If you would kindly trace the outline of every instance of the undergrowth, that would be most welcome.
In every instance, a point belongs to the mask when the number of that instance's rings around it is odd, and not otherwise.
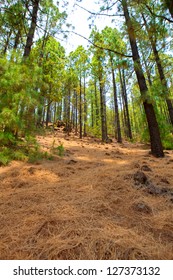
[[[51,152],[54,153],[59,156],[62,157],[64,156],[65,151],[64,147],[62,143],[58,146],[55,146],[55,140],[53,140],[51,148]]]
[[[45,159],[51,160],[54,158],[53,157],[50,153],[41,151],[41,149],[34,136],[27,136],[23,139],[16,139],[9,134],[4,133],[4,138],[2,134],[1,133],[0,142],[0,166],[4,166],[9,164],[10,161],[15,160],[24,161],[32,163],[36,162],[40,160]]]

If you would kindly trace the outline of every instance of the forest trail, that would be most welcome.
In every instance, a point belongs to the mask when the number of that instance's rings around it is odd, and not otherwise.
[[[52,145],[58,146],[62,143],[66,151],[63,157],[55,156],[54,160],[46,160],[33,164],[14,161],[7,167],[0,167],[0,255],[0,259],[139,259],[173,259],[173,151],[167,151],[164,159],[153,158],[142,144],[132,144],[126,142],[122,144],[113,143],[103,144],[96,139],[87,137],[81,140],[72,134],[68,138],[61,130],[54,135],[39,136],[38,140],[45,151],[49,151]]]

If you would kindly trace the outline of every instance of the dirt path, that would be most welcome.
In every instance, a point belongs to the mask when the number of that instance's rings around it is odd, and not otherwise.
[[[56,146],[63,144],[66,153],[62,158],[57,156],[51,161],[47,160],[36,164],[29,164],[21,162],[13,162],[7,167],[0,168],[0,259],[137,259],[173,259],[173,151],[168,151],[164,159],[156,159],[148,154],[148,150],[144,150],[142,145],[138,145],[126,143],[119,145],[115,143],[101,145],[97,140],[88,138],[81,140],[74,136],[66,137],[59,131],[56,136],[37,137],[44,150],[49,150],[52,145]]]

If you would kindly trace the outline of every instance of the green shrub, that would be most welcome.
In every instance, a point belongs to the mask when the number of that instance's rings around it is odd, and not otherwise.
[[[22,150],[18,151],[14,151],[13,154],[13,159],[16,160],[22,161],[26,161],[28,158],[24,151]]]
[[[169,134],[165,136],[162,142],[164,149],[169,150],[173,150],[173,135],[171,134]]]
[[[65,150],[62,144],[57,147],[56,148],[57,152],[58,150],[58,155],[61,157],[65,156],[64,155]]]
[[[14,136],[11,132],[0,132],[0,145],[3,146],[15,145],[16,144],[16,140]]]
[[[10,162],[10,158],[2,152],[0,152],[0,166],[4,165],[3,166],[9,165],[7,164]]]

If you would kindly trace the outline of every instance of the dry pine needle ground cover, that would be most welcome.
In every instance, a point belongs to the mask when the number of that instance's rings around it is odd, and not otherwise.
[[[37,137],[43,148],[48,151],[53,143],[56,147],[62,143],[65,149],[65,154],[63,158],[56,156],[53,161],[42,161],[35,164],[31,164],[20,162],[13,162],[7,167],[0,167],[0,259],[91,259],[173,259],[173,151],[167,152],[164,159],[157,159],[148,154],[148,150],[139,145],[125,143],[120,145],[113,143],[104,145],[93,139],[86,138],[82,141],[73,135],[67,138],[61,131],[53,136]]]

